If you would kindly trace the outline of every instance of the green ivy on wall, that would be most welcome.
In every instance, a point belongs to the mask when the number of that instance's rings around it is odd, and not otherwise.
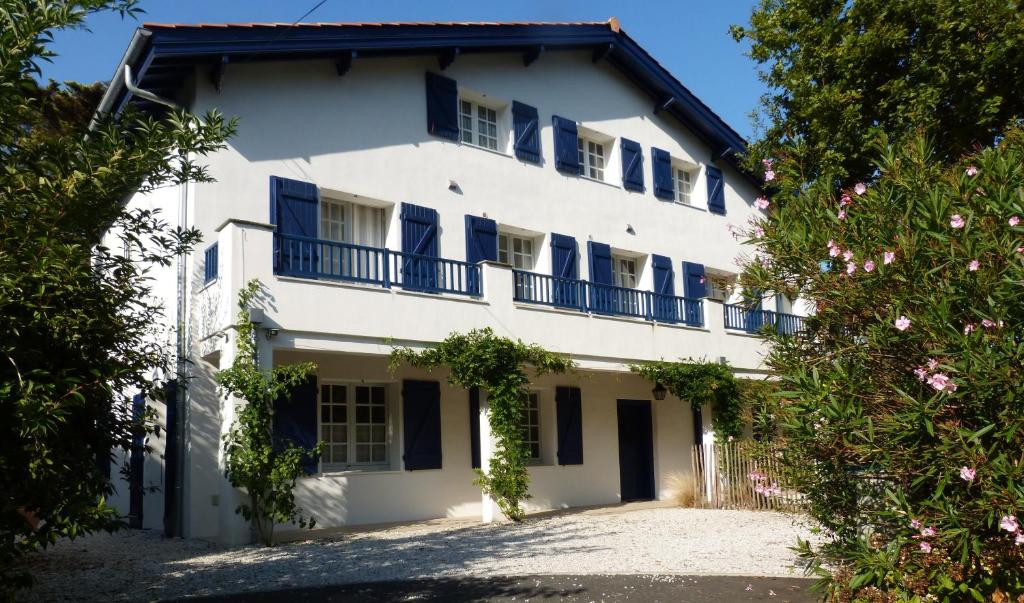
[[[723,437],[739,437],[743,432],[744,405],[739,382],[734,376],[727,365],[704,361],[673,362],[657,361],[630,365],[630,370],[655,384],[660,383],[672,394],[682,400],[689,401],[694,409],[700,410],[703,405],[708,404],[712,407],[713,424],[716,434]]]
[[[489,403],[489,423],[496,445],[487,473],[477,469],[478,477],[475,482],[487,494],[492,497],[506,516],[516,522],[525,516],[520,504],[528,498],[529,477],[526,466],[528,452],[523,442],[522,425],[526,392],[525,387],[529,382],[527,366],[537,375],[567,372],[575,366],[572,360],[539,347],[495,335],[489,327],[464,334],[454,333],[434,347],[419,352],[406,348],[397,348],[391,353],[390,368],[393,373],[404,361],[416,367],[430,369],[445,365],[450,369],[449,382],[466,389],[481,388],[487,392]]]

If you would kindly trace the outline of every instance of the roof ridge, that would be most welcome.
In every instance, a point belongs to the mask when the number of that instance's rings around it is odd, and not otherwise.
[[[617,33],[620,29],[618,18],[612,17],[605,21],[460,21],[421,21],[363,22],[353,21],[293,23],[281,22],[237,22],[207,23],[171,23],[145,22],[141,25],[145,28],[218,28],[241,27],[369,27],[392,26],[553,26],[607,26]]]

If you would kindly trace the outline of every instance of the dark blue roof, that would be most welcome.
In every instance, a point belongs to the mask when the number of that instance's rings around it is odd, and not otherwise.
[[[651,97],[655,108],[675,116],[712,148],[712,160],[726,158],[735,165],[737,153],[745,152],[746,141],[618,27],[618,21],[613,18],[606,22],[562,23],[362,23],[173,25],[145,23],[137,33],[142,46],[125,57],[138,87],[173,99],[197,66],[208,66],[213,73],[218,66],[243,61],[331,58],[343,61],[371,57],[434,54],[443,62],[462,53],[522,52],[526,61],[542,52],[565,50],[591,50],[595,62],[603,60],[621,70],[632,82]],[[124,87],[120,71],[112,82],[108,107],[119,110],[129,101],[149,110],[157,108],[146,100],[133,97]]]

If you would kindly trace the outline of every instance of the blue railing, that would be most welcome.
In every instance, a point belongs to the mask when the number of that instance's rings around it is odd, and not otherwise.
[[[668,323],[683,323],[693,326],[703,326],[703,300],[679,297],[608,285],[600,285],[577,279],[567,279],[513,269],[514,301],[565,308],[602,315],[623,316]]]
[[[479,265],[449,259],[398,252],[387,249],[288,235],[276,234],[274,240],[274,272],[283,275],[373,284],[388,288],[395,286],[408,290],[476,296],[482,295],[482,279]]]
[[[783,335],[794,335],[804,330],[804,317],[754,308],[748,305],[732,304],[724,304],[724,314],[725,328],[744,331],[750,333],[755,333],[767,328]]]

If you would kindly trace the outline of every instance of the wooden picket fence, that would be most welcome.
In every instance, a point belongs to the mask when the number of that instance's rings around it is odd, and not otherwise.
[[[785,487],[781,477],[782,473],[777,461],[769,455],[767,459],[755,459],[743,442],[736,442],[694,445],[692,456],[692,472],[697,504],[706,508],[729,509],[772,510],[792,512],[801,510],[804,500],[802,495]]]

